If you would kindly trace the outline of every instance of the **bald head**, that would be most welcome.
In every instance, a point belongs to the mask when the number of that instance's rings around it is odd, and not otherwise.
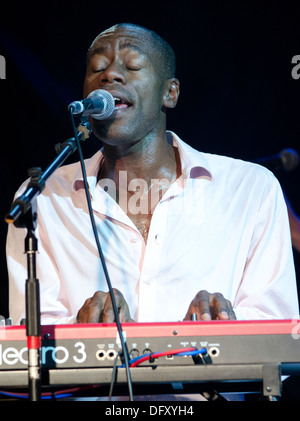
[[[139,37],[151,51],[151,54],[154,58],[158,74],[165,80],[170,79],[175,77],[176,67],[176,63],[175,54],[171,46],[155,32],[141,26],[130,23],[122,23],[113,26],[100,33],[95,39],[88,50],[87,57],[88,62],[95,53],[97,48],[97,44],[100,39],[107,37],[119,32],[126,32],[130,34],[138,35]]]

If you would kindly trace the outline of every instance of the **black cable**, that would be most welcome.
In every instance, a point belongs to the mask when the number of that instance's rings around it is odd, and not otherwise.
[[[114,362],[112,374],[110,387],[109,394],[109,401],[111,401],[112,394],[115,381],[116,381],[117,369],[117,363],[118,359],[120,356],[120,351],[114,361]]]
[[[93,212],[90,198],[89,189],[86,173],[84,160],[81,147],[80,142],[78,138],[78,131],[75,122],[73,113],[71,108],[70,110],[70,114],[72,126],[75,138],[76,144],[79,154],[84,184],[90,218],[93,231],[99,255],[103,268],[106,280],[111,298],[117,328],[119,335],[123,353],[126,374],[130,401],[133,401],[132,383],[130,371],[129,360],[129,355],[127,347],[123,334],[118,312],[112,287],[105,260],[99,238],[96,226]]]

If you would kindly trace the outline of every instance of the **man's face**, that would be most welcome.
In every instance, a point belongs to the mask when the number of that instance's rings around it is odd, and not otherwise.
[[[118,145],[122,142],[127,145],[134,144],[149,135],[158,135],[164,129],[165,121],[165,115],[162,109],[164,96],[166,89],[166,82],[158,73],[159,66],[157,64],[154,50],[149,37],[144,31],[126,28],[119,29],[111,28],[97,37],[92,46],[84,83],[84,93],[85,97],[98,88],[109,91],[116,100],[116,110],[108,119],[100,121],[92,119],[93,130],[96,136],[106,143],[113,145]]]

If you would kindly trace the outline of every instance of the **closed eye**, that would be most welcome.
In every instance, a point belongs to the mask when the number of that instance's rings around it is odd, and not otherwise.
[[[126,66],[126,69],[130,71],[138,71],[142,69],[135,67],[134,67]]]
[[[93,74],[94,73],[98,73],[106,70],[104,69],[106,68],[101,68],[103,69],[92,69]]]

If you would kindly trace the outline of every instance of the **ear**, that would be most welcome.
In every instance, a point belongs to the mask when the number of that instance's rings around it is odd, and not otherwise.
[[[180,88],[180,83],[178,79],[174,78],[170,79],[168,79],[165,84],[165,93],[163,97],[163,107],[168,108],[175,108],[175,107],[177,103],[180,91],[179,86]]]

